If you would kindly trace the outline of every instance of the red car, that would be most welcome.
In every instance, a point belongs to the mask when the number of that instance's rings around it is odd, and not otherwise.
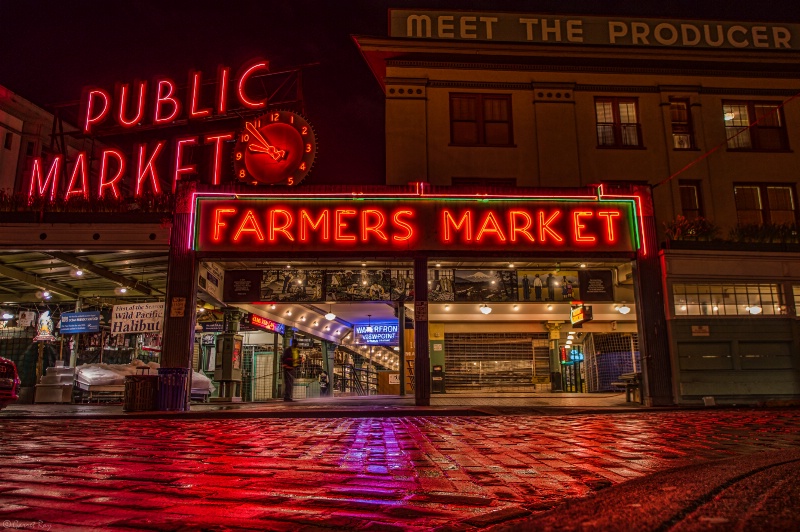
[[[0,409],[17,400],[20,386],[20,380],[14,362],[4,357],[0,357]]]

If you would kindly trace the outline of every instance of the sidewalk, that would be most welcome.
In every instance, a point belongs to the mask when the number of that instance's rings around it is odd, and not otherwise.
[[[36,417],[44,419],[69,417],[90,418],[140,418],[144,419],[164,417],[177,418],[225,418],[248,417],[279,418],[337,417],[464,416],[510,415],[519,414],[534,415],[605,412],[644,411],[649,409],[637,403],[625,402],[625,393],[579,394],[568,393],[524,394],[505,393],[501,394],[447,394],[431,396],[431,406],[415,406],[414,395],[399,396],[339,397],[298,399],[290,403],[279,400],[271,400],[263,402],[193,403],[189,412],[124,412],[122,404],[12,404],[0,413],[0,419]]]

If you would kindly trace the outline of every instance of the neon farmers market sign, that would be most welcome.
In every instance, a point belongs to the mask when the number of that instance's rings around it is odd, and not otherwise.
[[[197,251],[215,253],[238,252],[278,252],[327,251],[388,252],[419,250],[574,251],[633,252],[642,248],[639,229],[640,205],[638,196],[605,196],[600,188],[595,194],[585,193],[586,188],[568,196],[546,195],[486,195],[430,194],[420,188],[416,194],[301,195],[197,193],[194,199],[192,247]]]

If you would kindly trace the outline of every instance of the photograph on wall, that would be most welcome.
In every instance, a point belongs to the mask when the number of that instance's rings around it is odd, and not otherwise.
[[[328,301],[391,301],[392,291],[391,270],[347,269],[349,270],[326,270],[326,297]]]
[[[407,269],[403,270],[391,270],[391,300],[396,301],[411,301],[414,297],[414,290],[413,269]]]
[[[324,286],[324,270],[285,269],[263,270],[260,288],[260,300],[270,302],[300,302],[325,301]]]
[[[454,284],[454,270],[450,269],[441,269],[437,268],[428,270],[428,300],[437,302],[444,301],[455,301]]]
[[[567,301],[580,300],[579,279],[577,271],[535,270],[518,270],[517,276],[518,281],[517,290],[519,301],[556,301]]]
[[[517,278],[516,271],[510,270],[455,270],[454,283],[455,301],[517,301]]]

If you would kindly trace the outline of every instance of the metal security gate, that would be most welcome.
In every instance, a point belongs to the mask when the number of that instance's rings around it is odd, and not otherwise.
[[[549,376],[549,350],[547,333],[445,333],[445,385],[448,392],[480,391],[485,392],[533,392],[537,376]]]

